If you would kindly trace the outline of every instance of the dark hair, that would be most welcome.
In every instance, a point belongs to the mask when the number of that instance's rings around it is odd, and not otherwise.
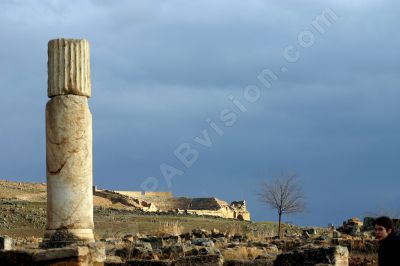
[[[382,226],[388,231],[390,228],[393,234],[394,231],[394,225],[392,219],[386,216],[382,216],[375,219],[374,225],[377,225]]]

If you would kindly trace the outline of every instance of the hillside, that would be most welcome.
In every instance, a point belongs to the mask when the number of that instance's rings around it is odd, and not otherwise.
[[[210,230],[214,228],[224,231],[239,231],[243,230],[247,231],[264,232],[262,231],[274,232],[275,223],[258,223],[257,225],[247,222],[237,221],[237,220],[187,214],[165,213],[152,213],[144,212],[140,209],[141,205],[132,198],[107,190],[100,191],[96,191],[93,197],[94,203],[94,217],[96,238],[112,237],[118,235],[142,233],[143,234],[152,234],[165,229],[163,225],[173,223],[178,224],[182,231],[190,231],[195,228],[202,228]],[[42,237],[44,233],[46,222],[46,184],[42,183],[16,182],[4,180],[0,180],[0,235],[3,234],[15,237],[24,237],[29,236]]]
[[[40,202],[46,203],[46,183],[15,182],[2,179],[0,182],[0,200],[25,201],[41,203]],[[122,203],[120,199],[124,198],[122,195],[114,197],[114,202],[112,197],[107,197],[106,193],[103,195],[93,195],[94,206],[102,207],[125,208],[133,207],[128,204],[126,205]]]

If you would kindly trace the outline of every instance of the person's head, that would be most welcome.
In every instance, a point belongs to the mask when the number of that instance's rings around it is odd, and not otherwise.
[[[394,227],[393,222],[389,217],[383,216],[377,218],[374,223],[375,231],[375,238],[379,240],[383,240],[384,239],[390,234],[394,232]]]

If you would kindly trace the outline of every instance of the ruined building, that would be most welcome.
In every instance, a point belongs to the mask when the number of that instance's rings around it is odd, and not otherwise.
[[[203,198],[174,197],[171,192],[150,192],[130,191],[112,191],[115,193],[129,197],[133,201],[137,203],[136,207],[140,207],[143,211],[152,212],[169,212],[173,211],[182,214],[189,214],[213,216],[227,218],[250,221],[250,214],[247,210],[245,201],[234,201],[229,204],[226,202],[215,197]],[[97,189],[95,193],[100,193],[102,190]]]

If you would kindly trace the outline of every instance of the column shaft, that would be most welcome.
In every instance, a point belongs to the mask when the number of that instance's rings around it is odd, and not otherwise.
[[[47,187],[47,224],[43,247],[60,247],[75,243],[85,244],[94,241],[93,228],[92,157],[92,117],[88,104],[88,98],[91,92],[90,81],[89,50],[88,42],[84,40],[58,39],[49,42],[49,53],[48,72],[49,76],[48,89],[49,100],[46,107],[46,153]]]

